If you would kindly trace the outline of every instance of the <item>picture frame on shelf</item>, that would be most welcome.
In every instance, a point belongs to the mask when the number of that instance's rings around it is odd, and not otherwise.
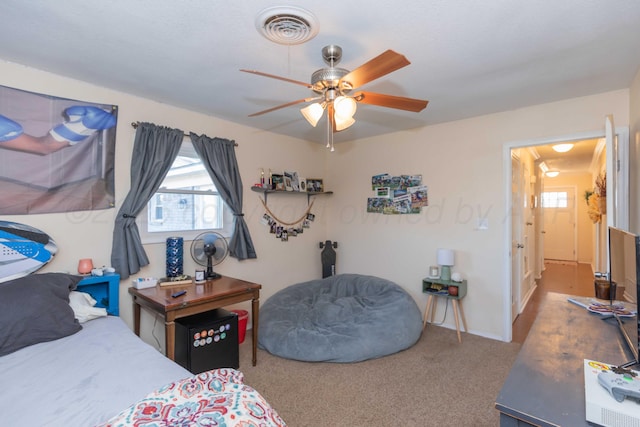
[[[311,178],[307,178],[306,183],[307,181],[307,191],[310,192],[324,192],[324,187],[323,180],[321,179]]]
[[[299,178],[299,191],[302,192],[307,192],[307,182],[306,178]]]
[[[285,189],[284,176],[280,174],[272,174],[272,189],[275,190],[280,190],[284,191]]]
[[[300,191],[300,187],[298,173],[293,171],[285,171],[284,173],[285,179],[287,176],[290,180],[291,184],[291,191]]]
[[[288,176],[285,174],[283,178],[284,180],[284,187],[286,191],[293,191],[292,185],[292,181],[290,176]]]

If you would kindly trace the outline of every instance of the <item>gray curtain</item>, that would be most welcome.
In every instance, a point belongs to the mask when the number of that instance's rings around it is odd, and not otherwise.
[[[137,128],[134,144],[131,165],[131,184],[130,189],[119,211],[115,221],[111,259],[111,265],[120,275],[122,280],[139,271],[142,266],[148,265],[149,261],[143,247],[135,219],[158,189],[178,154],[184,135],[182,130],[167,128],[148,123],[140,123]]]
[[[229,254],[239,260],[257,258],[250,234],[242,212],[243,188],[235,153],[235,141],[219,138],[210,138],[204,135],[200,136],[192,133],[190,135],[194,148],[202,160],[204,165],[224,202],[229,206],[234,215],[234,230],[229,243]]]

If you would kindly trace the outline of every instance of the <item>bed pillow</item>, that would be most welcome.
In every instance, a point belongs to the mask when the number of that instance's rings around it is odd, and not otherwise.
[[[8,354],[33,344],[55,340],[75,333],[82,329],[69,304],[69,292],[75,288],[82,277],[61,273],[41,273],[27,276],[0,284],[0,341],[0,356]]]
[[[70,301],[69,303],[75,315],[75,317],[81,324],[100,317],[104,317],[108,315],[106,308],[96,307],[95,306],[97,302],[91,295],[85,292],[71,291],[69,297]]]

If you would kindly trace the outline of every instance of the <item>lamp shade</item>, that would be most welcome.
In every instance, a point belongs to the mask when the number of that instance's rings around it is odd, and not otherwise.
[[[336,131],[341,131],[348,128],[349,127],[355,123],[354,119],[349,117],[345,118],[338,116],[335,117],[336,127]]]
[[[349,97],[342,96],[338,96],[334,101],[334,105],[335,115],[339,117],[346,118],[352,118],[356,111],[356,102],[353,98]]]
[[[300,110],[302,114],[309,123],[314,127],[316,126],[319,120],[322,116],[324,111],[322,104],[318,103],[308,105]]]
[[[454,251],[450,249],[437,248],[437,262],[439,265],[446,266],[453,266],[454,264]]]

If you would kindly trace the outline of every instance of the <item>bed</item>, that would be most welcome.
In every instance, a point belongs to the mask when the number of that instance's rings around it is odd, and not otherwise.
[[[138,338],[119,317],[102,315],[98,307],[83,310],[84,323],[80,324],[69,301],[69,294],[78,284],[80,277],[58,273],[43,273],[29,276],[0,284],[0,424],[10,426],[83,426],[187,425],[266,426],[285,426],[284,422],[259,392],[244,383],[242,373],[234,369],[218,369],[195,375],[168,359]],[[81,293],[88,302],[85,306],[92,305],[90,296]]]

